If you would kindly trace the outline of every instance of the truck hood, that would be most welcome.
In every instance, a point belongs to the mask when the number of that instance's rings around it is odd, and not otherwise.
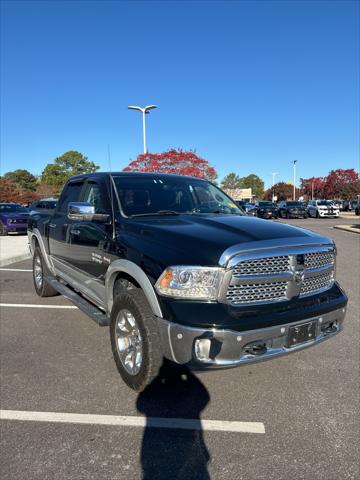
[[[234,246],[238,247],[238,251],[284,245],[301,245],[325,243],[333,243],[330,239],[307,230],[276,222],[271,222],[257,218],[245,216],[211,214],[213,215],[187,215],[155,217],[140,217],[129,220],[123,227],[123,240],[131,249],[135,249],[160,263],[164,262],[165,266],[180,264],[205,265],[218,265],[225,250]]]

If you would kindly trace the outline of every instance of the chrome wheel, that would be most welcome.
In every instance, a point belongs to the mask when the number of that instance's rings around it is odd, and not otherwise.
[[[135,375],[140,371],[143,359],[143,344],[141,334],[133,314],[128,309],[123,309],[118,312],[115,324],[115,334],[117,351],[122,364],[128,374]]]
[[[34,277],[36,285],[39,289],[41,289],[43,282],[43,273],[41,260],[38,254],[35,259],[34,266]]]

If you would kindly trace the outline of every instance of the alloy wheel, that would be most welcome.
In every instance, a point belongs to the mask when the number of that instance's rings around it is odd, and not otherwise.
[[[118,312],[115,324],[115,333],[117,350],[121,363],[128,374],[135,375],[139,373],[143,359],[143,343],[139,328],[133,314],[128,309],[123,309]]]

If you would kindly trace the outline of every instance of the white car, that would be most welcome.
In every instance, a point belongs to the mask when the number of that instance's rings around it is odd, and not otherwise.
[[[308,202],[307,210],[310,217],[318,217],[316,218],[325,217],[339,217],[339,206],[332,201],[328,200],[312,200]]]

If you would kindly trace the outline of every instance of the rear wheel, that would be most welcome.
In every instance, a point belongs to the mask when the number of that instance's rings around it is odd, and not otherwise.
[[[136,391],[142,391],[156,377],[163,362],[163,358],[160,339],[156,319],[141,288],[135,288],[118,294],[113,307],[111,315],[110,337],[114,359],[120,374],[125,383],[132,389]]]
[[[39,247],[36,247],[34,252],[33,261],[33,280],[35,289],[37,294],[41,297],[48,297],[58,295],[58,292],[48,283],[46,279],[46,275],[48,274],[48,270],[46,266]]]
[[[6,236],[8,232],[7,231],[2,221],[0,221],[0,236]]]

